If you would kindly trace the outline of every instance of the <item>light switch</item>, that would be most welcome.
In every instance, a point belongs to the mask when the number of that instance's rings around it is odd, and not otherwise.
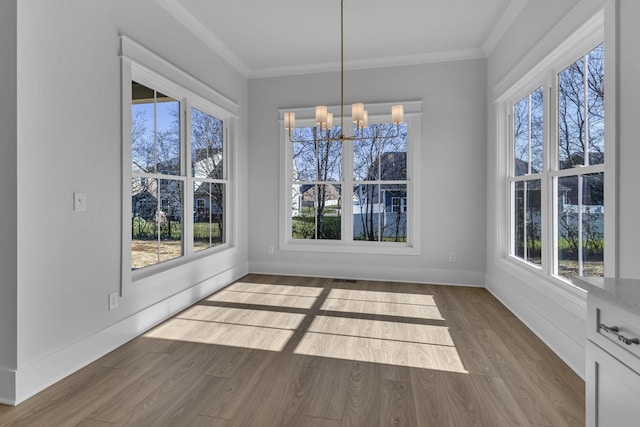
[[[86,211],[86,193],[76,192],[74,192],[74,211],[78,212],[81,211]]]

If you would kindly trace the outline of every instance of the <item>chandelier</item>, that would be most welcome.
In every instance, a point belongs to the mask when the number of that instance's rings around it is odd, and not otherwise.
[[[330,141],[361,140],[367,139],[364,134],[364,130],[368,125],[368,114],[364,107],[364,103],[353,103],[351,109],[352,121],[355,125],[354,136],[345,136],[344,131],[344,23],[343,0],[340,0],[340,114],[340,134],[332,136],[331,131],[333,124],[333,113],[328,112],[327,106],[321,105],[315,107],[315,122],[319,129],[316,139],[304,139],[294,138],[293,131],[295,128],[295,112],[284,112],[284,128],[288,133],[290,142],[312,142],[320,140],[329,142]],[[392,122],[395,126],[395,133],[391,135],[378,136],[377,139],[392,139],[398,137],[400,133],[400,125],[403,121],[404,117],[404,110],[403,105],[393,105],[391,110]]]

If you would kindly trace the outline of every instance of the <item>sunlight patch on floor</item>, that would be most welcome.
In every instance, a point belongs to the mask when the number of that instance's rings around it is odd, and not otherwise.
[[[448,327],[442,326],[406,323],[402,322],[373,320],[342,317],[324,316],[316,316],[308,329],[309,332],[350,336],[354,337],[371,338],[402,342],[424,344],[431,344],[445,346],[454,346]]]
[[[295,308],[310,309],[316,301],[316,297],[311,297],[294,295],[280,294],[267,294],[251,292],[225,290],[217,293],[206,299],[207,301],[218,302],[225,302],[241,304],[263,305],[268,306],[278,306]]]
[[[438,345],[409,342],[402,342],[390,340],[343,335],[307,332],[293,353],[297,354],[327,357],[357,361],[386,364],[461,373],[468,373],[464,366],[455,346]]]
[[[346,289],[332,289],[329,293],[328,298],[335,299],[358,300],[363,301],[384,302],[408,304],[428,306],[437,306],[433,295],[395,292],[374,291]]]
[[[274,311],[269,311],[202,305],[196,305],[189,308],[175,317],[181,319],[207,321],[228,324],[235,324],[240,325],[293,330],[297,329],[305,316],[304,314],[293,313]]]
[[[205,344],[211,344],[271,351],[282,351],[295,332],[292,330],[223,323],[176,318],[168,321],[150,331],[144,337],[193,342]]]
[[[344,312],[350,312],[362,314],[393,316],[438,320],[444,320],[437,306],[412,304],[391,302],[380,302],[361,300],[340,299],[328,297],[321,307],[321,310]]]
[[[285,285],[280,285],[257,283],[237,282],[225,288],[226,290],[244,292],[268,294],[287,295],[295,296],[318,297],[324,288],[318,287]]]
[[[325,292],[323,287],[281,285],[238,282],[191,307],[145,334],[146,337],[273,351],[281,351],[290,347],[297,354],[394,365],[462,373],[467,373],[433,295],[414,293],[371,291],[360,289],[333,288]]]

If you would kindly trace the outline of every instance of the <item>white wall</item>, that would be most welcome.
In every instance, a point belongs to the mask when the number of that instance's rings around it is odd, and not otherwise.
[[[251,79],[249,85],[249,144],[249,187],[250,270],[259,272],[437,283],[483,285],[485,262],[486,70],[485,59],[345,72],[345,102],[349,105],[357,100],[367,103],[416,100],[423,100],[421,156],[417,164],[421,171],[420,244],[422,253],[418,256],[380,255],[365,255],[279,251],[272,255],[267,254],[268,245],[278,248],[279,200],[279,168],[280,162],[278,108],[311,107],[318,104],[338,105],[340,100],[339,72],[277,78]],[[458,263],[449,263],[448,255],[451,250],[457,251]]]
[[[586,295],[569,284],[563,285],[534,273],[506,260],[504,254],[504,245],[500,240],[507,219],[504,192],[504,155],[498,148],[498,118],[494,101],[500,95],[500,91],[507,89],[607,4],[607,0],[543,0],[530,2],[488,59],[488,110],[489,126],[488,130],[487,231],[487,288],[499,298],[580,375],[584,375],[584,350],[586,330]],[[618,172],[619,205],[617,209],[618,230],[614,232],[617,244],[620,277],[640,277],[640,264],[637,259],[640,231],[637,225],[637,213],[640,207],[637,195],[637,165],[640,160],[640,146],[637,141],[640,130],[637,118],[637,94],[639,90],[640,63],[637,53],[637,42],[640,38],[637,22],[640,15],[640,3],[635,0],[619,0],[619,50],[617,106],[619,124],[617,141],[606,141],[618,144]],[[606,126],[615,126],[615,121],[610,119]],[[609,174],[607,180],[615,178]],[[608,251],[617,249],[606,247]]]
[[[2,398],[13,399],[15,391],[16,346],[17,320],[17,259],[16,255],[17,233],[15,225],[17,219],[16,198],[17,164],[16,166],[17,152],[16,87],[17,69],[16,44],[17,40],[16,17],[16,0],[1,0],[0,6],[0,205],[0,403]]]
[[[20,401],[124,342],[150,326],[247,272],[246,199],[246,129],[247,81],[190,33],[155,2],[72,0],[61,2],[35,1],[19,2],[17,9],[18,57],[17,164],[1,155],[3,175],[17,169],[17,306],[2,311],[0,364],[10,362],[11,338],[4,321],[17,307],[16,401]],[[107,295],[120,289],[121,217],[121,91],[119,47],[119,34],[124,34],[241,105],[237,154],[239,225],[234,249],[177,268],[167,275],[150,277],[141,284],[126,287],[118,309],[107,311]],[[73,212],[73,191],[87,192],[87,212]],[[3,198],[2,212],[11,210]],[[2,262],[11,262],[3,252]],[[0,399],[11,400],[11,396],[0,395]],[[8,297],[16,296],[9,286]]]

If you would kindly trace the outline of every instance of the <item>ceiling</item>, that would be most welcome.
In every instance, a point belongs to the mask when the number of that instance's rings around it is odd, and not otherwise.
[[[334,70],[339,69],[340,53],[340,0],[156,0],[170,14],[247,77],[268,77]],[[528,0],[344,0],[345,69],[378,67],[486,57],[522,9]]]

